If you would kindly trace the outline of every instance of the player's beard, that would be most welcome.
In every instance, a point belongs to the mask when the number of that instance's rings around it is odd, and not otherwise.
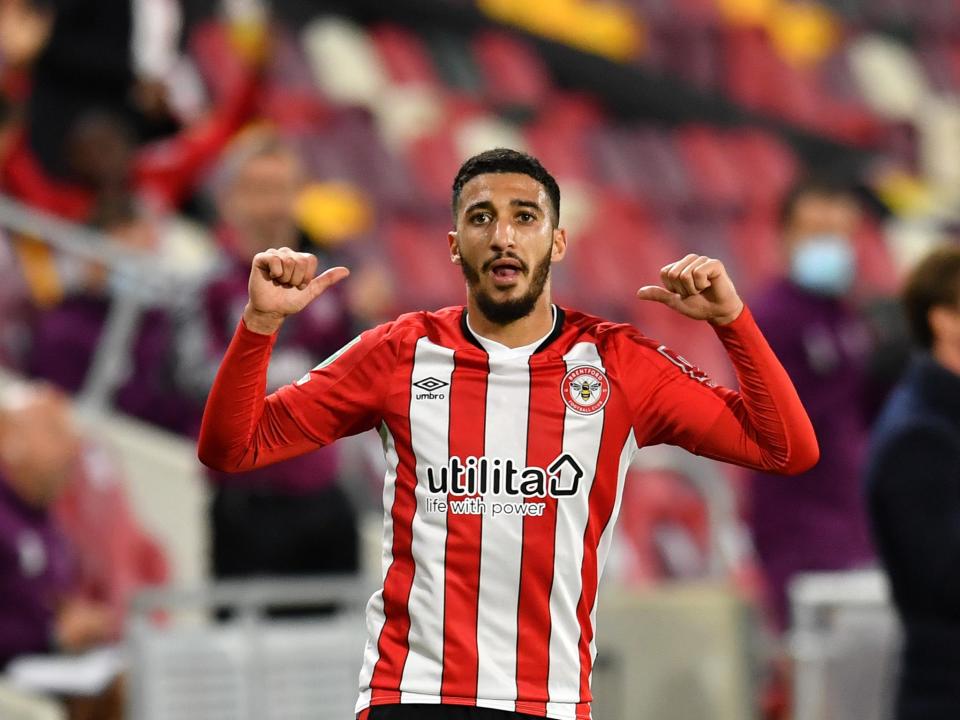
[[[466,261],[460,264],[470,292],[480,311],[490,322],[504,326],[526,317],[532,312],[546,285],[551,265],[552,245],[544,257],[531,270],[521,259],[511,252],[501,253],[486,261],[479,271]],[[521,272],[531,278],[527,291],[521,297],[500,301],[496,300],[485,290],[480,287],[481,273],[486,273],[494,262],[503,258],[510,258],[518,261],[521,265]]]

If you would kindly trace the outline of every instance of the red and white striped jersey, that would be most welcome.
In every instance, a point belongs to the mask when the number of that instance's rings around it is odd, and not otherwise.
[[[816,440],[791,384],[746,311],[734,323],[716,330],[737,368],[742,393],[717,387],[693,365],[628,326],[557,308],[553,332],[537,347],[515,350],[480,342],[470,331],[463,308],[450,308],[434,313],[414,313],[366,332],[298,381],[265,399],[260,374],[264,374],[272,340],[239,327],[208,403],[200,445],[202,460],[235,471],[283,459],[367,429],[379,429],[388,466],[384,484],[383,585],[366,606],[368,632],[357,712],[377,704],[438,703],[473,705],[568,720],[589,718],[598,584],[610,547],[628,466],[640,446],[669,442],[707,456],[780,472],[801,471],[816,459]]]

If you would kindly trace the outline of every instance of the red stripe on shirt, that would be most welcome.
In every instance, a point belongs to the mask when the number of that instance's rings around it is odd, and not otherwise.
[[[545,714],[548,699],[549,649],[551,628],[550,601],[553,580],[557,510],[557,499],[549,496],[545,498],[526,498],[526,502],[542,502],[546,504],[542,516],[524,516],[523,527],[517,634],[517,699],[524,701],[524,713]],[[545,365],[541,360],[542,356],[534,355],[530,362],[529,417],[533,417],[533,408],[537,408],[537,425],[527,429],[527,466],[546,468],[562,453],[565,411],[560,389],[566,366],[560,364]]]
[[[611,414],[624,409],[612,398],[605,410],[604,424],[597,461],[596,473],[590,491],[588,521],[584,533],[583,559],[581,569],[581,593],[577,609],[577,616],[580,627],[579,653],[580,657],[580,698],[587,703],[591,700],[590,677],[592,669],[590,646],[593,639],[593,628],[591,616],[598,588],[598,549],[601,537],[611,518],[618,487],[618,472],[620,457],[629,433],[623,434],[623,423],[613,421]]]
[[[478,654],[477,633],[481,553],[482,515],[454,514],[448,509],[444,575],[444,614],[443,665],[441,691],[442,702],[455,702],[462,705],[467,698],[475,705],[478,677]],[[472,348],[455,352],[450,389],[449,456],[459,458],[464,464],[469,457],[481,458],[484,453],[484,443],[488,366],[486,354]],[[468,496],[448,494],[448,502],[464,500]]]
[[[393,506],[390,510],[393,526],[392,561],[385,578],[383,591],[384,613],[385,618],[378,642],[378,657],[370,682],[373,705],[385,701],[388,693],[391,698],[397,697],[407,656],[409,652],[408,639],[410,624],[408,603],[414,576],[414,561],[412,555],[412,525],[417,506],[415,492],[417,484],[415,456],[412,449],[410,415],[407,410],[402,421],[392,424],[388,420],[388,428],[393,436],[398,462]],[[414,358],[409,358],[410,374],[404,387],[405,398],[400,400],[408,409],[412,398],[411,386],[414,370]],[[415,354],[416,342],[409,351]]]

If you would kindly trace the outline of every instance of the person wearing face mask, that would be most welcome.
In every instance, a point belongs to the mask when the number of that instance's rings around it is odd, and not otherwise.
[[[789,625],[787,590],[792,577],[800,572],[850,569],[867,563],[873,556],[859,489],[866,439],[864,403],[864,371],[871,344],[868,327],[847,301],[857,267],[851,238],[859,226],[861,209],[850,187],[828,179],[807,179],[796,185],[783,201],[780,217],[787,272],[752,302],[757,322],[794,381],[797,391],[811,418],[821,449],[820,464],[798,477],[780,478],[764,473],[751,474],[749,520],[759,561],[767,582],[773,618],[782,630]]]
[[[903,379],[889,399],[874,428],[866,478],[868,506],[879,553],[891,583],[893,599],[904,628],[896,720],[945,720],[960,717],[960,584],[958,566],[960,515],[960,246],[939,247],[924,258],[909,275],[902,297],[911,332],[919,350]]]

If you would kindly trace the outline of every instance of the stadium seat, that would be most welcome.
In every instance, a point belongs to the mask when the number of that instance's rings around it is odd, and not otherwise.
[[[530,150],[558,180],[567,179],[584,182],[593,179],[593,163],[586,150],[584,132],[574,128],[565,127],[554,122],[552,115],[545,115],[539,121],[528,126],[525,133],[526,143]]]
[[[269,84],[286,88],[317,91],[317,86],[311,69],[298,38],[288,28],[280,28],[273,33],[271,41],[271,56],[268,70]]]
[[[415,139],[408,149],[406,160],[410,167],[413,175],[425,198],[436,205],[442,205],[449,202],[451,179],[461,161],[452,132],[448,131],[441,132]]]
[[[734,279],[738,290],[742,296],[748,300],[756,295],[770,282],[776,277],[780,276],[783,270],[784,255],[774,212],[770,210],[756,209],[748,213],[734,222],[729,232],[730,256],[736,260],[737,274]]]
[[[329,17],[322,17],[309,22],[301,32],[301,41],[316,83],[331,100],[348,105],[372,106],[387,83],[387,76],[379,55],[367,34],[362,28],[345,19]]]
[[[738,167],[745,177],[744,186],[750,206],[770,209],[776,205],[797,176],[798,170],[798,161],[791,149],[782,141],[770,134],[759,130],[747,129],[734,129],[726,132],[725,136],[727,146],[732,154],[738,158]]]
[[[742,159],[731,152],[725,134],[707,126],[698,125],[681,128],[676,134],[677,146],[697,193],[698,201],[702,204],[729,211],[737,209],[745,202],[748,193],[747,185],[750,181],[742,171]]]
[[[398,310],[402,312],[438,308],[463,302],[463,280],[460,270],[449,261],[446,236],[450,228],[449,220],[420,221],[406,218],[391,221],[385,229],[384,235],[393,273],[397,279],[396,288]]]
[[[241,82],[246,72],[242,61],[232,46],[225,26],[221,23],[211,21],[198,24],[191,33],[188,42],[189,51],[204,82],[214,99],[226,97],[231,89]]]
[[[522,151],[526,150],[524,137],[517,126],[494,115],[482,115],[468,119],[459,125],[454,132],[454,137],[458,158],[464,159],[489,149],[499,147],[504,147]]]
[[[703,577],[708,571],[709,524],[707,507],[702,496],[683,476],[673,471],[661,469],[631,470],[625,482],[619,525],[619,536],[628,543],[630,561],[622,579],[631,584],[646,586],[670,579]]]
[[[501,31],[484,31],[474,36],[471,45],[476,65],[482,76],[485,98],[492,106],[506,110],[520,109],[529,111],[542,106],[552,87],[552,82],[544,61],[536,53],[528,42],[524,42],[515,36]]]
[[[413,32],[399,26],[383,24],[370,29],[370,38],[374,45],[388,74],[391,83],[402,85],[414,84],[435,87],[440,85],[439,79],[428,50],[422,40]]]
[[[862,96],[872,112],[882,118],[894,121],[910,121],[915,118],[929,92],[926,76],[918,60],[907,47],[891,39],[874,35],[861,38],[850,44],[849,55],[853,74]]]

